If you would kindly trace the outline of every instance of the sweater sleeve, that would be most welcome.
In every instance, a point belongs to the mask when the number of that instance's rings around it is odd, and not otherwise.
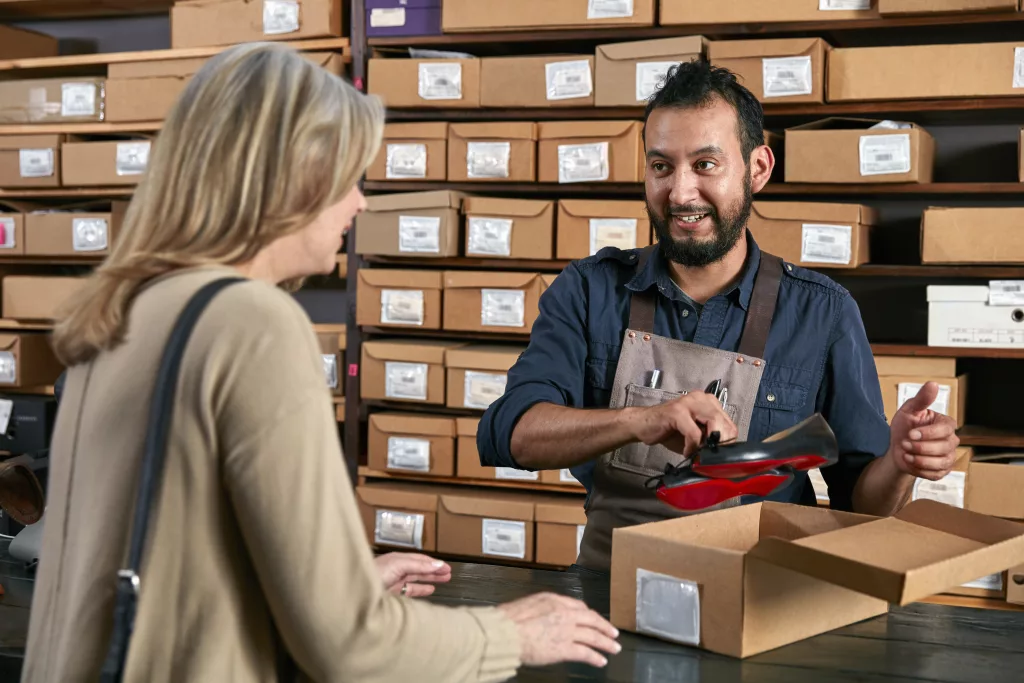
[[[278,302],[278,320],[265,319],[249,314],[242,327],[259,326],[263,331],[232,340],[235,368],[226,372],[217,418],[226,487],[276,625],[299,667],[315,681],[358,681],[372,683],[401,680],[434,681],[446,683],[503,681],[515,675],[519,662],[520,645],[515,625],[496,608],[447,608],[385,592],[364,533],[351,482],[342,455],[330,396],[323,380],[319,351],[307,318],[291,300]]]

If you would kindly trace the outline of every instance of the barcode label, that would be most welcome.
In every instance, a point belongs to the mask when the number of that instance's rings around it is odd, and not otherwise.
[[[421,472],[430,472],[430,440],[402,437],[388,437],[387,469],[394,469]]]
[[[375,528],[374,539],[376,544],[391,545],[417,549],[423,549],[422,539],[425,518],[423,514],[407,513],[385,510],[377,510],[375,517]]]
[[[634,0],[588,0],[588,5],[587,20],[615,18],[629,18],[633,16],[634,12]]]
[[[511,240],[513,220],[507,219],[480,217],[471,217],[468,221],[467,255],[492,256],[503,256],[507,257],[511,255]]]
[[[560,145],[558,149],[559,167],[559,183],[593,182],[606,181],[609,177],[609,142],[579,145]]]
[[[88,117],[95,116],[96,112],[97,86],[92,83],[62,83],[62,95],[61,116],[66,117]]]
[[[127,176],[142,175],[146,170],[151,149],[151,141],[140,142],[118,143],[116,150],[116,172],[118,176]]]
[[[440,229],[441,217],[399,216],[399,251],[403,253],[440,253]]]
[[[419,63],[418,94],[424,100],[458,100],[462,98],[462,65],[456,62],[452,63],[436,62],[432,63]]]
[[[849,265],[852,259],[852,226],[813,224],[803,224],[802,231],[801,262],[809,263],[823,263]]]
[[[384,28],[403,27],[406,23],[406,11],[403,6],[398,8],[379,8],[371,10],[370,19],[370,24],[371,28]]]
[[[819,10],[825,11],[832,10],[845,10],[850,11],[871,10],[871,0],[819,0]]]
[[[989,305],[998,306],[1024,306],[1024,283],[1012,281],[991,281],[989,284]]]
[[[265,35],[277,35],[297,32],[300,26],[299,15],[299,0],[264,0],[263,13],[263,31]]]
[[[50,177],[54,175],[54,149],[23,149],[19,151],[19,165],[20,177],[27,178]]]
[[[425,401],[427,397],[427,388],[428,368],[426,364],[391,362],[385,362],[385,397],[391,399],[397,399]]]
[[[860,137],[859,145],[860,159],[860,175],[865,176],[905,173],[911,172],[911,146],[909,134],[885,134],[883,135],[864,135]]]
[[[337,389],[339,385],[337,354],[322,354],[322,363],[325,380],[327,387],[333,390]]]
[[[636,98],[638,102],[645,102],[660,90],[663,86],[670,70],[681,63],[676,61],[667,62],[642,62],[636,64]]]
[[[949,402],[951,394],[951,387],[948,385],[940,385],[938,396],[929,409],[937,413],[945,415],[949,415]],[[918,394],[922,388],[924,384],[916,383],[898,383],[898,409],[906,402]]]
[[[485,373],[473,371],[466,371],[464,385],[464,400],[463,407],[474,409],[486,410],[490,405],[504,394],[508,376],[504,374]]]
[[[518,290],[482,289],[481,326],[525,327],[525,292]]]
[[[469,142],[467,146],[467,177],[472,178],[481,178],[485,179],[508,178],[510,174],[510,164],[511,142]]]
[[[965,481],[966,473],[955,471],[948,474],[940,480],[935,482],[920,478],[916,479],[913,489],[912,500],[928,499],[960,508],[964,508],[965,492]]]
[[[91,252],[102,251],[108,248],[109,228],[107,219],[99,218],[73,218],[72,223],[72,232],[73,250],[79,252]]]
[[[496,479],[503,480],[513,480],[536,481],[539,479],[539,473],[522,470],[514,468],[501,467],[497,467],[495,473]]]
[[[424,295],[422,290],[381,290],[381,324],[420,325],[424,324]]]
[[[638,221],[634,219],[590,219],[590,242],[591,256],[606,247],[613,247],[623,250],[633,249],[637,247],[637,227]]]
[[[393,179],[427,178],[427,147],[423,144],[388,144],[386,148],[386,178]]]
[[[522,559],[525,559],[526,541],[526,535],[525,522],[487,519],[483,519],[482,524],[482,541],[481,550],[483,554]]]
[[[593,92],[593,82],[590,63],[588,60],[547,63],[545,67],[547,90],[547,100],[552,101],[589,97]]]
[[[813,74],[811,56],[806,56],[763,59],[763,88],[765,98],[794,96],[811,94],[813,89]]]

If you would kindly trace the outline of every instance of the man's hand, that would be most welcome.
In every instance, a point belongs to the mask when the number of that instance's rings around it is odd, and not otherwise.
[[[421,554],[396,552],[375,557],[375,564],[386,589],[394,594],[401,594],[404,586],[406,597],[425,597],[434,593],[435,587],[429,584],[449,582],[451,578],[451,567],[444,562]]]
[[[706,436],[715,431],[719,432],[722,442],[734,440],[738,433],[737,427],[725,412],[719,402],[711,393],[691,393],[669,402],[651,407],[638,409],[636,418],[631,421],[636,441],[649,445],[660,444],[689,458],[700,447]]]
[[[960,442],[955,433],[956,425],[952,418],[928,409],[938,396],[939,386],[934,382],[927,382],[917,395],[904,403],[894,416],[891,425],[891,440],[887,456],[899,471],[913,476],[936,481],[947,475],[952,469],[956,458],[955,451]]]

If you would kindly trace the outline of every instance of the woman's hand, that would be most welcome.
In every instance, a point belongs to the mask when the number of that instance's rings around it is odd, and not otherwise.
[[[375,563],[385,587],[389,592],[410,597],[427,597],[435,591],[435,586],[429,584],[446,583],[451,580],[451,567],[444,562],[421,554],[395,552],[375,557]]]

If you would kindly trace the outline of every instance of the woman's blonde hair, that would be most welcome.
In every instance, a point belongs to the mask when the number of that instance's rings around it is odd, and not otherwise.
[[[113,348],[124,340],[128,307],[145,282],[173,270],[200,265],[246,263],[273,241],[309,225],[320,213],[349,194],[376,154],[382,138],[384,113],[380,103],[281,44],[252,43],[233,47],[209,60],[188,84],[165,121],[152,150],[146,176],[135,191],[117,241],[105,262],[92,274],[81,291],[68,302],[67,312],[54,331],[54,349],[66,366],[91,361],[101,350]]]

